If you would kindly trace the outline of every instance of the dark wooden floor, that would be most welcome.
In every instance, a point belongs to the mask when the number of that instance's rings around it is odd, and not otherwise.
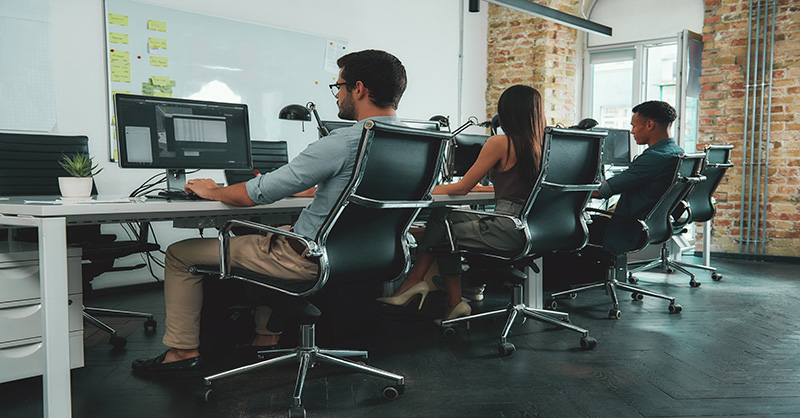
[[[676,296],[685,309],[680,315],[667,314],[667,302],[650,298],[638,303],[621,293],[622,319],[605,319],[610,299],[600,290],[560,304],[575,324],[588,328],[599,344],[594,351],[580,351],[578,334],[530,322],[515,325],[510,339],[518,349],[512,356],[501,358],[494,354],[500,324],[491,321],[473,322],[470,332],[462,328],[453,339],[443,339],[430,323],[444,299],[433,293],[422,312],[385,308],[378,326],[360,333],[344,324],[340,335],[363,335],[359,337],[333,339],[336,345],[370,349],[370,364],[406,376],[406,394],[391,402],[379,397],[384,380],[320,365],[311,370],[304,399],[310,417],[702,417],[800,416],[800,279],[796,265],[732,260],[713,260],[726,278],[714,283],[706,272],[696,271],[703,287],[692,290],[680,275],[642,274],[640,285]],[[125,350],[115,351],[87,324],[86,329],[86,367],[73,371],[73,417],[278,417],[286,415],[296,371],[293,365],[215,382],[217,401],[208,404],[195,401],[191,394],[200,380],[160,381],[131,376],[130,361],[162,352],[161,325],[156,335],[145,335],[140,322],[116,321],[129,342]],[[41,378],[34,378],[0,385],[0,417],[41,417]],[[152,311],[163,322],[163,297],[158,291],[95,298],[94,305]],[[502,304],[506,298],[500,294],[472,304],[475,311]]]

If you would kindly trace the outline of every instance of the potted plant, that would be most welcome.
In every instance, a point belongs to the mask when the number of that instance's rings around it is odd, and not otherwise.
[[[93,176],[102,171],[102,168],[98,169],[96,164],[93,165],[92,157],[87,154],[78,153],[71,155],[63,155],[59,163],[71,177],[58,177],[59,186],[62,196],[66,198],[88,198],[91,194],[93,182]]]

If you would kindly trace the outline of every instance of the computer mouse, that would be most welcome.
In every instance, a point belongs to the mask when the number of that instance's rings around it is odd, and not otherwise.
[[[201,200],[202,198],[193,192],[189,192],[188,194],[187,192],[187,198],[190,200]]]

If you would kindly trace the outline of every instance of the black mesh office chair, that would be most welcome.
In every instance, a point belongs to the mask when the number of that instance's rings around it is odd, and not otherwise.
[[[231,185],[247,181],[254,177],[256,172],[263,174],[268,173],[288,163],[287,141],[261,141],[251,140],[251,147],[253,170],[247,170],[231,169],[225,170],[226,184]]]
[[[516,347],[507,340],[511,327],[518,315],[581,333],[580,346],[586,350],[596,347],[596,340],[588,335],[588,331],[568,323],[568,315],[564,313],[527,307],[523,301],[523,285],[527,277],[520,269],[527,267],[538,269],[532,261],[547,253],[555,251],[575,251],[581,249],[588,241],[588,233],[584,212],[592,191],[598,189],[598,184],[602,140],[606,133],[555,128],[547,127],[546,132],[539,176],[521,213],[517,217],[472,210],[453,209],[453,212],[475,213],[489,217],[500,216],[513,219],[525,241],[525,246],[516,253],[488,253],[483,249],[474,249],[458,245],[456,240],[449,250],[464,254],[470,266],[470,272],[480,271],[480,276],[512,284],[512,295],[510,303],[505,308],[441,322],[446,336],[455,333],[452,324],[487,317],[508,316],[498,344],[498,352],[502,355],[510,355]]]
[[[87,136],[68,136],[8,133],[0,133],[0,195],[31,196],[56,196],[60,194],[57,177],[67,175],[58,162],[64,154],[89,153]],[[159,250],[158,244],[148,242],[149,224],[141,224],[136,240],[125,240],[117,241],[115,235],[101,233],[100,225],[71,225],[67,227],[67,240],[70,245],[82,247],[82,276],[84,297],[89,298],[91,294],[91,280],[105,272],[130,270],[145,267],[144,262],[133,266],[113,266],[116,259],[139,253],[145,253]],[[119,337],[114,329],[95,318],[93,315],[101,315],[143,318],[145,330],[154,331],[156,324],[152,314],[148,313],[84,307],[83,315],[84,319],[110,334],[109,343],[116,347],[123,347],[127,342],[124,337]],[[38,238],[35,230],[19,229],[10,234],[12,239],[23,241],[35,242]]]
[[[664,273],[672,273],[676,270],[690,276],[690,287],[698,287],[702,284],[695,279],[694,275],[684,267],[692,267],[712,271],[712,280],[717,281],[722,279],[722,275],[717,273],[715,268],[708,265],[708,261],[705,256],[709,252],[710,238],[710,231],[709,224],[716,212],[713,195],[728,169],[734,165],[730,161],[731,145],[708,145],[706,149],[706,163],[701,172],[703,180],[692,188],[685,200],[685,204],[678,207],[673,215],[673,235],[680,235],[686,232],[686,225],[693,223],[704,223],[704,257],[706,265],[699,265],[670,260],[669,241],[662,244],[659,258],[639,261],[628,265],[630,271],[629,282],[634,283],[638,281],[632,273],[649,270],[659,266]]]
[[[228,221],[221,231],[221,266],[193,266],[189,271],[214,275],[226,279],[239,279],[263,288],[267,294],[260,300],[278,314],[296,319],[301,325],[299,346],[293,349],[267,351],[260,354],[278,356],[267,360],[204,378],[206,388],[199,394],[207,400],[211,393],[210,385],[214,380],[297,359],[300,364],[289,417],[306,416],[301,397],[307,371],[316,362],[328,363],[392,380],[393,384],[384,388],[383,395],[390,400],[403,393],[405,380],[402,376],[341,358],[346,357],[367,357],[366,351],[320,349],[315,344],[315,324],[322,313],[306,299],[326,287],[378,280],[384,281],[393,280],[406,274],[411,264],[406,234],[412,221],[421,208],[432,204],[431,193],[438,170],[447,134],[394,126],[368,120],[365,124],[355,166],[350,182],[336,202],[317,235],[313,239],[272,227],[236,220]],[[229,230],[234,226],[246,226],[263,231],[269,231],[296,239],[309,248],[308,256],[319,261],[319,276],[313,283],[284,280],[230,267],[228,250]]]
[[[620,319],[621,313],[616,293],[617,288],[631,292],[634,300],[642,300],[645,295],[664,299],[670,302],[668,309],[670,313],[678,313],[682,311],[682,307],[674,302],[676,298],[646,290],[624,283],[628,274],[627,263],[627,253],[641,250],[650,244],[659,245],[672,237],[672,224],[671,215],[675,209],[687,195],[693,186],[701,181],[700,171],[706,155],[699,154],[683,154],[675,160],[674,172],[671,184],[645,218],[641,220],[598,209],[587,208],[587,212],[594,212],[606,216],[593,216],[590,228],[590,242],[586,249],[599,258],[598,262],[606,266],[606,276],[604,281],[578,286],[571,289],[551,294],[546,306],[554,310],[557,306],[557,299],[564,298],[575,299],[578,293],[597,288],[604,288],[611,298],[613,306],[607,315],[613,319]],[[611,253],[602,248],[602,238],[612,218],[615,223],[615,232],[622,230],[631,235],[631,247]]]

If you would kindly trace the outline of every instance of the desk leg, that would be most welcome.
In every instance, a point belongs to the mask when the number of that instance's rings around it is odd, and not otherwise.
[[[46,218],[39,220],[39,257],[42,321],[42,337],[44,353],[43,382],[43,401],[44,417],[71,417],[71,390],[69,344],[67,268],[66,223],[65,218]]]
[[[711,235],[710,220],[703,223],[703,248],[702,252],[703,258],[703,265],[710,268],[710,255]]]
[[[542,281],[543,265],[542,258],[540,258],[535,260],[535,262],[540,269],[539,273],[534,272],[529,266],[525,270],[528,277],[524,290],[524,302],[526,306],[536,309],[543,309],[543,302],[544,298]]]

